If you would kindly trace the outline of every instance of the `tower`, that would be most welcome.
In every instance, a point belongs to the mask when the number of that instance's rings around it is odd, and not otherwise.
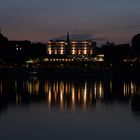
[[[67,42],[70,42],[69,36],[69,32],[67,32]]]
[[[70,55],[70,43],[69,32],[67,32],[67,36],[66,45],[65,53],[66,55]]]

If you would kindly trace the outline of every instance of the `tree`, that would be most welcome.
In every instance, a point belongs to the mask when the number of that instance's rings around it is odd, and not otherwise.
[[[132,42],[132,46],[130,47],[132,47],[132,51],[134,55],[140,55],[140,34],[136,34],[132,39],[131,44]]]

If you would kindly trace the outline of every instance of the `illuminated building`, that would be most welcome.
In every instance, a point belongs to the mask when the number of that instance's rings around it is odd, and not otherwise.
[[[50,40],[48,43],[47,52],[47,54],[54,55],[54,54],[58,55],[56,54],[63,55],[90,55],[94,54],[94,51],[96,46],[96,42],[91,41],[93,40],[80,41],[74,40],[70,41],[69,37],[69,33],[67,33],[67,38],[66,42],[65,40],[58,40],[54,41]]]

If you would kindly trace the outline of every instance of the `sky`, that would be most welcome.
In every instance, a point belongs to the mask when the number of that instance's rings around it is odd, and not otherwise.
[[[118,43],[129,43],[134,35],[140,32],[140,0],[0,0],[0,26],[3,34],[11,40],[24,40],[39,41],[46,42],[51,39],[60,38],[66,36],[68,30],[71,38],[77,39],[76,37],[84,39],[92,39],[98,41],[108,41]]]

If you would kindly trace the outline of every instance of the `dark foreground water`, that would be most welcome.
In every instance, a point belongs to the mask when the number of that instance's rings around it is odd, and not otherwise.
[[[92,78],[80,77],[77,78],[69,77],[62,78],[50,77],[39,78],[35,77],[13,77],[9,78],[4,77],[0,79],[0,140],[71,140],[98,140],[102,139],[113,140],[140,140],[140,83],[139,79],[135,78],[129,78],[125,79],[121,78],[113,78],[103,77],[98,78],[90,77]]]

